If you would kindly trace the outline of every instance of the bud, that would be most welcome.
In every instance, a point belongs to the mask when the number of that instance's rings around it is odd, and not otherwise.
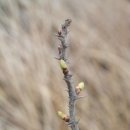
[[[84,82],[80,82],[76,88],[75,90],[77,95],[84,89]]]
[[[83,90],[84,88],[84,82],[80,82],[78,86],[79,86],[80,90]]]
[[[66,122],[69,122],[69,117],[65,114],[60,111],[57,112],[59,117]]]
[[[64,60],[62,58],[60,61],[60,65],[61,69],[67,69],[67,66]]]

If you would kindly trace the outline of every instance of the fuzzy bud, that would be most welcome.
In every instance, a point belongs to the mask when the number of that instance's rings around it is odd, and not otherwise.
[[[63,59],[61,59],[60,62],[60,66],[62,70],[67,69],[67,65]]]
[[[66,122],[69,122],[69,117],[65,114],[60,111],[57,112],[59,117]]]
[[[76,88],[76,94],[78,95],[84,88],[84,82],[80,82]]]

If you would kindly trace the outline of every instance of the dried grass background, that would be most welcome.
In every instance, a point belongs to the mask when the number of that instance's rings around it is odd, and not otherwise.
[[[76,85],[81,81],[85,81],[86,87],[83,94],[87,94],[87,98],[77,101],[77,119],[80,119],[80,130],[130,130],[130,1],[128,0],[48,0],[0,0],[0,130],[67,130],[68,128],[56,115],[57,110],[61,110],[64,112],[68,112],[66,87],[63,80],[63,76],[58,63],[59,62],[53,58],[57,55],[57,46],[59,42],[54,35],[57,31],[61,23],[67,18],[71,18],[73,21],[70,30],[70,47],[69,54],[70,68],[73,74],[74,84]]]

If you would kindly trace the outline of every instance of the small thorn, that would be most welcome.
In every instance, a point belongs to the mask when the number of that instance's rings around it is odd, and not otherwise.
[[[79,99],[87,97],[87,95],[83,95],[85,96],[77,96],[76,100],[80,100]]]
[[[68,81],[70,81],[66,78],[63,78],[63,80]]]
[[[60,58],[56,57],[54,57],[55,59],[60,60]]]
[[[67,61],[69,60],[66,58],[64,58],[65,62],[68,63]]]
[[[70,78],[73,76],[72,74],[68,74],[67,77]]]
[[[65,49],[69,47],[68,45],[63,45],[63,49],[64,47]]]
[[[55,36],[59,37],[58,36],[57,32],[56,34],[53,35]]]
[[[70,124],[66,124],[69,126],[67,127],[71,127],[73,125]]]
[[[59,38],[64,38],[64,36],[62,35],[58,35]]]
[[[69,122],[66,124],[70,127],[73,123],[74,122]]]
[[[57,36],[58,38],[61,42],[61,43],[64,42],[64,37],[60,36]]]
[[[70,127],[75,124],[78,124],[79,120],[77,121],[71,121],[66,124]]]
[[[69,59],[65,59],[66,63],[69,64],[71,63],[67,60]]]

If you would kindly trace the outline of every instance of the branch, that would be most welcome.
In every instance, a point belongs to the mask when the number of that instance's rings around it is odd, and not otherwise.
[[[71,75],[67,65],[66,62],[67,61],[66,54],[66,50],[68,46],[67,42],[68,38],[68,28],[70,25],[72,21],[70,20],[72,19],[67,19],[63,25],[61,25],[61,28],[56,35],[60,41],[60,46],[58,46],[59,58],[56,58],[60,60],[60,65],[64,75],[64,79],[67,85],[69,98],[69,116],[68,116],[63,113],[59,111],[58,114],[64,121],[68,122],[68,126],[72,127],[71,128],[71,130],[79,130],[78,123],[78,121],[76,121],[75,112],[75,104],[77,99],[80,98],[78,95],[84,87],[84,83],[83,82],[79,83],[79,84],[76,88],[73,86],[72,79],[72,75]]]

